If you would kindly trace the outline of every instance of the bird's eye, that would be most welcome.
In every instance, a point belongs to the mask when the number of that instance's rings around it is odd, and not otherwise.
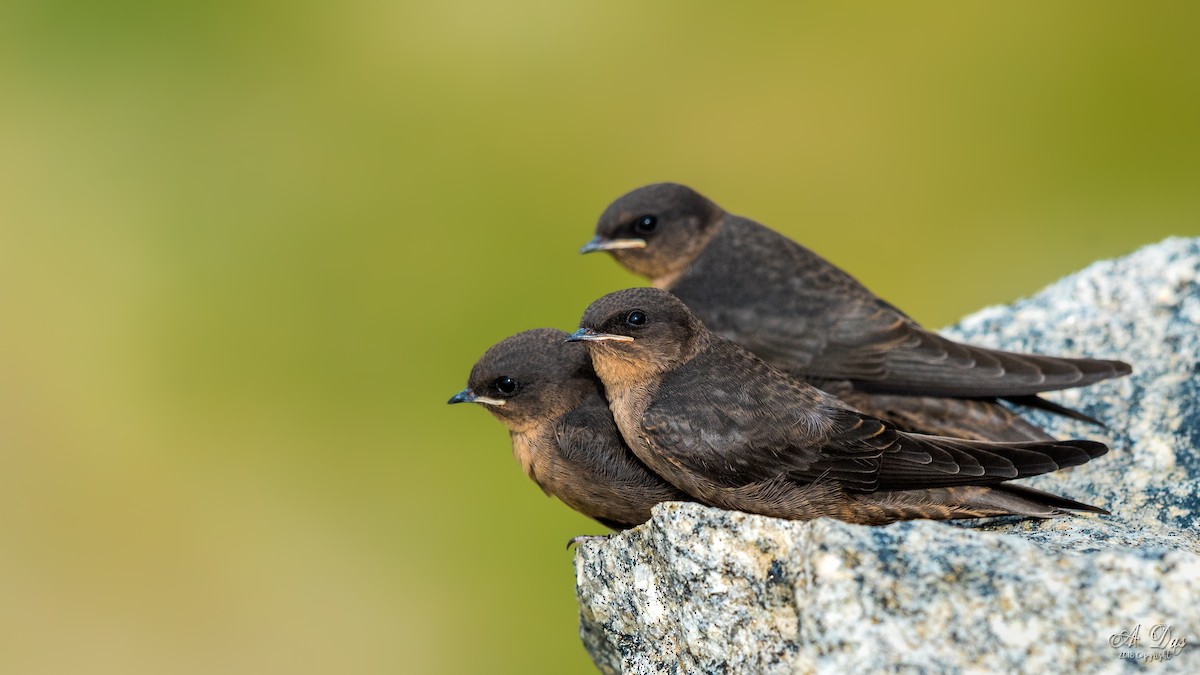
[[[656,216],[651,215],[644,215],[634,220],[634,228],[636,232],[643,234],[648,234],[654,232],[657,228],[658,225]]]
[[[503,376],[496,379],[494,383],[496,390],[505,395],[510,395],[516,392],[520,384],[515,380],[507,376]]]
[[[625,320],[628,325],[640,327],[646,324],[647,320],[646,314],[639,310],[634,310],[627,315]]]

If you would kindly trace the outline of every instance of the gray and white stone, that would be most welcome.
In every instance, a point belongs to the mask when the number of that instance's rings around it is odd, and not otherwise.
[[[1106,439],[1113,451],[1090,464],[1026,481],[1030,485],[1110,509],[1113,516],[1076,515],[1047,521],[1010,519],[948,523],[909,522],[874,528],[829,521],[791,522],[686,504],[662,504],[649,523],[606,540],[583,543],[575,554],[582,640],[604,672],[657,673],[756,673],[894,671],[955,672],[1122,672],[1153,668],[1167,672],[1200,672],[1200,239],[1170,239],[1117,260],[1099,262],[1012,306],[984,309],[944,333],[959,340],[1008,350],[1122,359],[1134,364],[1134,376],[1047,397],[1107,421],[1107,430],[1037,412],[1028,415],[1055,435]],[[1112,646],[1137,629],[1137,643]]]

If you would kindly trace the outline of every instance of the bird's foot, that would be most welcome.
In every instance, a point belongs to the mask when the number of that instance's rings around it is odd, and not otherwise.
[[[566,545],[566,549],[569,550],[572,545],[577,545],[583,542],[590,541],[604,541],[610,538],[613,535],[609,534],[610,535],[580,535],[569,539]]]

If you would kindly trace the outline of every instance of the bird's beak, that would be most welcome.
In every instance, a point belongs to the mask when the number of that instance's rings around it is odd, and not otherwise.
[[[565,342],[592,341],[614,341],[627,342],[634,341],[633,337],[622,335],[600,333],[587,328],[581,328],[566,338]]]
[[[599,251],[606,251],[622,249],[630,249],[643,248],[647,245],[645,240],[636,238],[618,239],[609,239],[601,235],[597,235],[580,249],[580,253],[584,254]]]
[[[477,395],[471,389],[467,388],[459,392],[449,399],[448,404],[465,403],[477,403],[495,406],[501,406],[505,405],[506,401],[490,397]]]

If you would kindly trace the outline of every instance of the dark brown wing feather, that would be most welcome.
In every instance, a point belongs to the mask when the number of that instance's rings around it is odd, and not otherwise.
[[[601,484],[630,489],[639,487],[659,491],[668,496],[659,501],[680,495],[671,485],[650,470],[635,456],[622,439],[605,401],[600,400],[579,406],[563,417],[555,429],[557,447],[565,464],[580,478],[593,484]]]
[[[1087,441],[992,443],[904,433],[883,421],[843,407],[835,399],[770,367],[734,345],[715,337],[712,346],[689,364],[665,377],[653,404],[642,415],[642,432],[648,444],[675,466],[723,486],[736,486],[784,475],[800,484],[832,479],[849,491],[864,492],[992,484],[1081,464],[1108,451],[1104,444]]]
[[[869,391],[936,396],[989,397],[1027,396],[1042,392],[1082,386],[1131,373],[1131,367],[1124,362],[1082,358],[1064,358],[1007,352],[966,345],[948,340],[908,322],[909,337],[900,347],[889,350],[884,359],[884,371],[878,379],[863,381],[860,387]],[[858,352],[870,352],[878,348],[874,344],[859,347]],[[855,358],[853,350],[844,357]]]
[[[688,270],[669,286],[711,330],[742,345],[778,368],[809,378],[849,379],[863,390],[882,393],[985,398],[1020,396],[1085,385],[1132,372],[1129,365],[1118,361],[1018,354],[956,343],[927,330],[858,283],[853,277],[791,240],[752,221],[732,216]]]
[[[853,380],[857,388],[870,392],[945,397],[1016,397],[1080,386],[1131,373],[1131,367],[1123,362],[1082,358],[1065,358],[1007,352],[957,343],[930,332],[876,298],[849,299],[828,311],[837,313],[822,345],[815,351],[812,337],[797,338],[789,331],[750,334],[727,330],[722,332],[756,352],[762,350],[774,364],[807,377],[842,378]],[[804,323],[811,326],[810,317]]]
[[[868,488],[875,483],[884,446],[876,444],[870,436],[883,430],[868,424],[853,428],[849,425],[842,431],[858,443],[824,449],[823,442],[834,429],[830,413],[842,409],[834,398],[775,369],[731,343],[715,337],[711,346],[686,365],[666,374],[641,419],[641,435],[654,452],[674,466],[721,486],[734,487],[786,475],[805,484],[824,478]]]
[[[555,428],[554,449],[559,454],[549,465],[547,474],[539,477],[545,489],[571,507],[613,529],[621,529],[637,525],[648,520],[653,505],[665,501],[690,501],[690,497],[654,473],[638,460],[622,439],[605,401],[599,395],[562,417]]]
[[[923,518],[939,519],[972,518],[1013,515],[1044,518],[1060,516],[1072,511],[1083,511],[1105,514],[1109,513],[1104,509],[1022,486],[1006,483],[992,486],[967,486],[853,495],[842,511],[852,522],[878,525],[904,519]]]
[[[824,391],[832,394],[859,411],[884,420],[904,431],[966,439],[998,442],[1051,441],[1055,439],[1040,428],[1026,420],[1015,412],[992,400],[884,394],[873,394],[854,389],[849,381],[821,381],[812,383]]]
[[[1008,483],[991,488],[998,491],[1051,508],[1066,511],[1083,511],[1102,514],[1111,514],[1107,509],[1087,504],[1022,485]]]

